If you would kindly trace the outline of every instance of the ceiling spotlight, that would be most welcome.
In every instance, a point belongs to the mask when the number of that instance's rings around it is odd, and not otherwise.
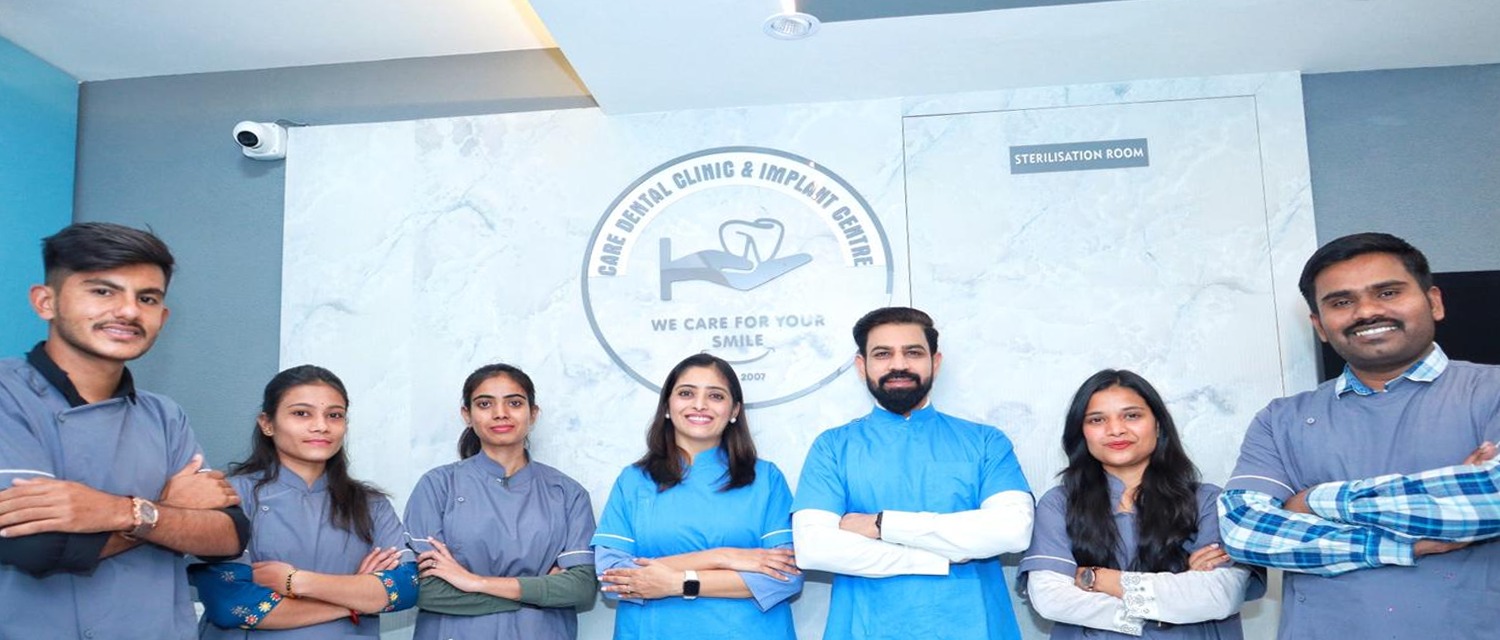
[[[809,14],[792,11],[772,15],[764,22],[763,29],[766,34],[774,38],[785,40],[795,40],[810,37],[818,32],[821,24],[818,18]]]

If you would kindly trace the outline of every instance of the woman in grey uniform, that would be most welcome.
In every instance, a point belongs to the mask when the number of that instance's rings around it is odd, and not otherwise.
[[[418,483],[407,505],[405,519],[414,549],[418,550],[422,581],[415,640],[466,638],[546,640],[576,638],[576,608],[592,603],[598,590],[590,541],[596,526],[588,494],[577,482],[556,469],[531,459],[526,441],[540,413],[532,380],[522,370],[508,364],[491,364],[474,371],[464,383],[460,414],[466,425],[459,442],[459,461],[430,470]]]
[[[235,562],[195,566],[189,571],[205,608],[199,636],[206,639],[265,638],[308,640],[379,637],[378,613],[410,607],[416,602],[416,567],[411,554],[401,552],[402,526],[386,496],[374,487],[350,477],[343,442],[347,427],[348,398],[343,383],[330,371],[310,364],[281,371],[267,384],[252,440],[250,459],[233,467],[230,479],[254,528],[245,555]]]

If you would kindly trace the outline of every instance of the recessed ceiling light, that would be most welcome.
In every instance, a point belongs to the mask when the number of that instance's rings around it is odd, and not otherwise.
[[[795,40],[809,37],[817,33],[821,24],[818,18],[809,14],[798,12],[786,12],[773,15],[764,22],[763,29],[766,34],[774,38],[785,40]]]

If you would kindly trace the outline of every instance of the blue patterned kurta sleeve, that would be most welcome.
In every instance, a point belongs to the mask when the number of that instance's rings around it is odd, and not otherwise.
[[[205,616],[214,625],[223,628],[253,629],[282,601],[282,597],[274,591],[254,583],[252,567],[234,561],[208,564],[196,564],[189,567],[189,578],[205,608]]]
[[[1430,539],[1454,542],[1471,542],[1500,536],[1500,457],[1480,465],[1457,465],[1409,475],[1392,474],[1369,479],[1319,484],[1307,493],[1307,506],[1316,514],[1332,521],[1378,528],[1408,542],[1423,539]]]
[[[387,604],[380,612],[397,611],[415,606],[418,598],[419,571],[416,562],[415,554],[404,546],[404,527],[387,498],[382,496],[371,501],[371,510],[376,544],[383,548],[400,548],[401,564],[394,569],[372,572],[380,581],[387,594]]]

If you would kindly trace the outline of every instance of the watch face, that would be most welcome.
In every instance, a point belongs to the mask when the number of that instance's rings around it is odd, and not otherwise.
[[[1082,585],[1087,589],[1093,590],[1096,579],[1095,569],[1091,567],[1084,569],[1081,578]]]
[[[144,523],[155,524],[158,520],[158,512],[155,505],[151,502],[142,500],[140,504],[140,508],[141,518]]]
[[[698,596],[700,591],[700,582],[697,580],[688,580],[684,582],[683,591],[684,596],[693,597]]]

